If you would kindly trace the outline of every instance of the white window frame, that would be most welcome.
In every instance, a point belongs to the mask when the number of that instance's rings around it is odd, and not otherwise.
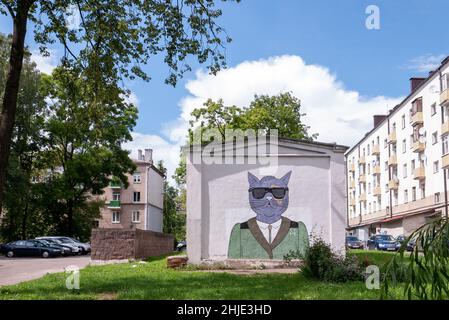
[[[112,214],[112,223],[117,224],[115,223],[120,223],[120,217],[121,219],[120,215],[121,217],[120,211],[113,211]]]
[[[140,192],[133,192],[133,202],[137,203],[141,202],[141,197]],[[138,200],[135,199],[138,198]]]
[[[112,200],[115,201],[119,201],[121,200],[121,196],[120,192],[113,192],[112,195]]]
[[[140,184],[141,182],[141,174],[139,173],[134,173],[133,176],[133,183],[136,184]]]
[[[138,210],[133,210],[132,213],[132,222],[135,223],[140,223],[140,211]],[[136,217],[137,214],[137,219],[135,219]]]
[[[439,161],[437,160],[438,161],[434,161],[433,164],[433,173],[438,173],[439,171]]]

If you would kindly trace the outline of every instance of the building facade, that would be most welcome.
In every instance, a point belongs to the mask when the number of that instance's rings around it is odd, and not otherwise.
[[[262,263],[266,265],[284,262],[284,256],[290,252],[304,252],[308,245],[311,234],[321,237],[337,250],[344,250],[346,202],[345,195],[345,161],[344,154],[349,148],[341,145],[279,138],[274,141],[265,141],[259,137],[257,142],[237,143],[231,147],[216,143],[191,149],[186,146],[187,190],[187,251],[189,263],[199,263],[221,261],[228,263]],[[222,154],[230,155],[223,161]]]
[[[163,224],[164,174],[157,169],[153,164],[151,149],[146,149],[144,154],[140,149],[138,152],[138,159],[134,160],[137,169],[132,175],[128,175],[128,182],[129,186],[125,189],[121,184],[112,182],[105,190],[103,197],[105,201],[105,205],[101,210],[101,218],[98,224],[98,228],[121,228],[125,229],[134,228],[162,232]]]
[[[374,116],[374,128],[360,141],[346,153],[347,195],[347,220],[349,233],[357,235],[363,240],[367,240],[370,235],[378,233],[386,233],[395,236],[402,234],[408,235],[430,219],[447,214],[447,194],[449,158],[449,56],[441,64],[439,68],[430,73],[427,78],[411,78],[411,93],[387,115]]]

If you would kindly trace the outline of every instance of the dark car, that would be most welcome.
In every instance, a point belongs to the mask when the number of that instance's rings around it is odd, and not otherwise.
[[[346,239],[346,247],[350,249],[362,249],[364,248],[364,244],[358,237],[354,236],[347,236]]]
[[[65,256],[72,255],[72,251],[70,247],[64,246],[55,242],[49,240],[41,239],[36,239],[36,241],[38,241],[42,243],[42,244],[46,246],[58,248],[60,249],[63,256]]]
[[[392,236],[383,234],[385,235],[375,235],[371,237],[368,241],[367,245],[369,249],[381,250],[388,251],[396,251],[400,248],[401,244]]]
[[[408,241],[406,246],[406,250],[410,252],[411,251],[413,251],[415,246],[416,246],[416,241],[413,239],[412,239]],[[407,240],[407,237],[403,235],[399,235],[396,239],[401,245]]]
[[[186,241],[181,241],[177,244],[176,249],[176,251],[182,252],[186,251],[187,247]]]
[[[13,242],[1,246],[0,251],[8,257],[11,258],[15,256],[40,256],[44,258],[58,256],[62,255],[62,249],[48,245],[47,245],[37,240],[21,240]]]

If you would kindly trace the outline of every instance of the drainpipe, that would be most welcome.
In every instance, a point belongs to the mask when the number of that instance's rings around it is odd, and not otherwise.
[[[347,202],[346,211],[347,227],[349,227],[349,197],[348,180],[348,167],[347,162],[348,160],[346,156],[345,157],[345,175],[346,193]]]
[[[448,204],[447,185],[447,169],[443,169],[443,173],[444,183],[443,182],[444,187],[444,191],[445,207],[445,217],[448,218]],[[440,93],[441,93],[443,88],[442,83],[442,74],[441,69],[439,69],[440,85]],[[441,123],[444,124],[444,108],[445,107],[441,106]],[[443,148],[443,143],[442,146]]]
[[[390,216],[391,218],[393,214],[392,197],[392,191],[390,188],[389,193],[389,206]],[[389,164],[388,167],[389,181],[391,181],[392,177],[391,171],[391,167]],[[391,144],[388,144],[388,157],[391,157]],[[390,135],[390,119],[388,118],[387,124],[389,125],[387,127],[388,131],[388,135]]]

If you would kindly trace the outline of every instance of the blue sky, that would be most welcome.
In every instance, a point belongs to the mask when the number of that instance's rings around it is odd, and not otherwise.
[[[169,149],[173,159],[166,159],[171,169],[175,165],[177,150],[180,144],[179,133],[177,137],[170,136],[175,130],[185,129],[185,114],[196,104],[200,104],[206,97],[203,92],[213,92],[212,98],[224,97],[226,103],[238,103],[245,104],[254,93],[275,94],[279,91],[293,91],[303,102],[305,110],[310,116],[309,123],[320,135],[321,140],[329,140],[332,133],[322,131],[317,123],[323,113],[323,102],[316,101],[315,96],[320,94],[320,84],[328,89],[329,106],[338,100],[342,91],[345,97],[336,103],[342,111],[342,115],[330,112],[332,123],[336,121],[357,128],[358,132],[350,131],[337,142],[351,145],[369,129],[372,113],[385,112],[409,92],[409,77],[427,75],[429,65],[434,65],[441,57],[449,55],[449,43],[447,39],[449,2],[445,0],[370,0],[319,0],[311,1],[289,0],[243,0],[240,4],[230,3],[219,4],[223,9],[223,15],[219,21],[234,41],[227,47],[227,63],[231,70],[220,80],[191,72],[174,88],[163,83],[167,70],[159,57],[152,60],[146,68],[152,77],[150,82],[135,81],[126,83],[138,99],[139,111],[139,120],[135,130],[139,135],[129,147],[154,147],[156,158],[164,158]],[[365,26],[365,8],[372,3],[380,8],[380,30],[368,30]],[[10,19],[2,16],[0,22],[0,29],[4,34],[11,31]],[[32,36],[32,25],[26,40],[32,50],[36,49]],[[267,66],[266,73],[255,79],[250,76],[263,69]],[[270,73],[277,73],[275,84],[270,82]],[[290,72],[284,64],[296,66]],[[55,57],[59,55],[60,47],[55,47]],[[232,80],[233,76],[246,81]],[[346,104],[352,105],[349,109],[343,109]],[[194,71],[202,67],[194,64]],[[357,117],[354,112],[363,109]],[[282,57],[276,60],[268,60],[273,57]],[[246,87],[249,94],[242,94]],[[49,63],[57,64],[57,58]],[[259,77],[265,77],[265,81],[259,81]],[[337,126],[334,130],[345,130]],[[280,84],[284,77],[286,83]]]

